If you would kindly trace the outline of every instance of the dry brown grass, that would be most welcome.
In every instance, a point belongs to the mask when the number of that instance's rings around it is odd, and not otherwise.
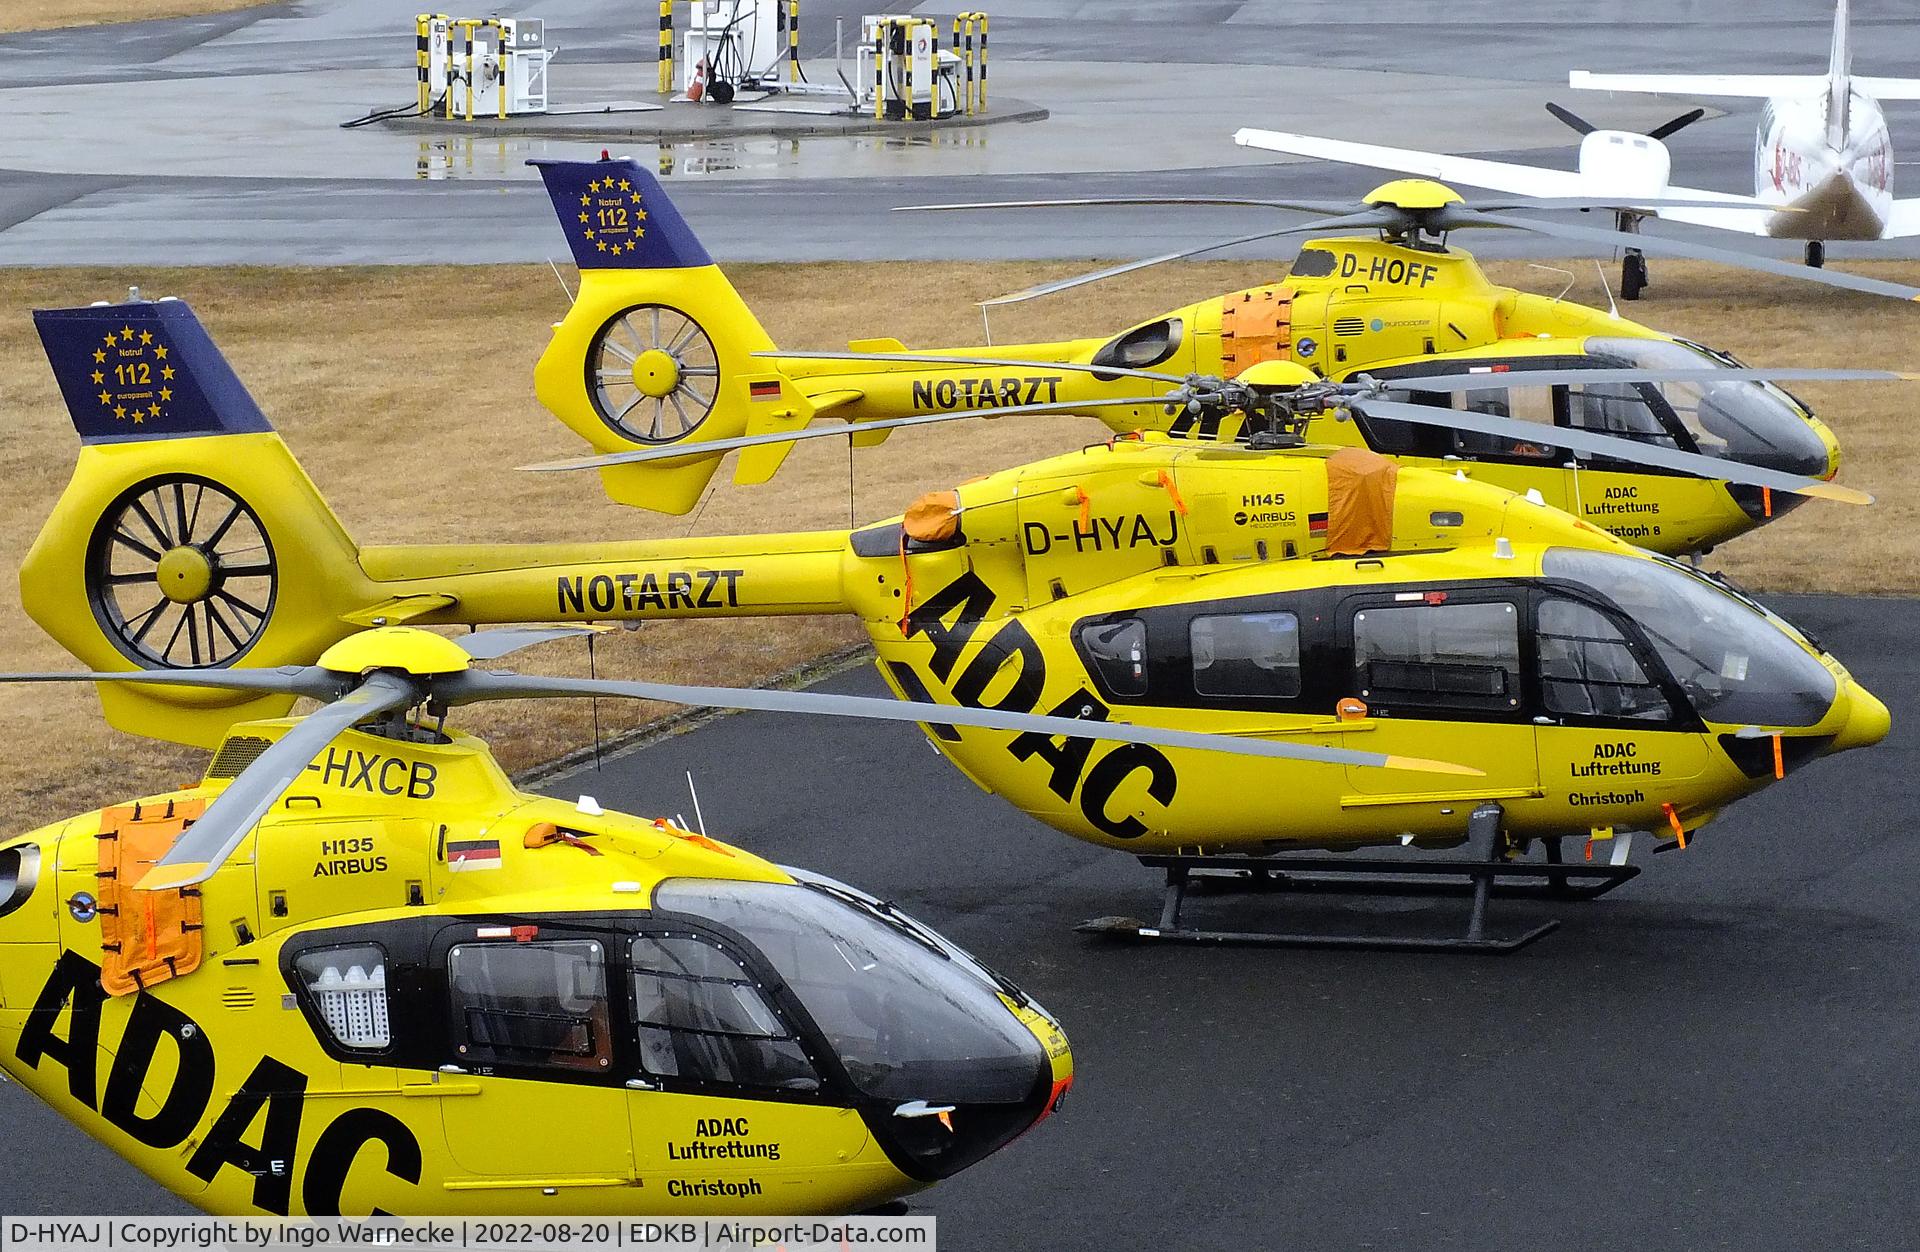
[[[225,12],[255,6],[264,0],[8,0],[0,9],[0,33],[138,21]]]
[[[0,310],[117,298],[127,283],[188,297],[351,530],[362,542],[645,538],[689,534],[689,519],[664,518],[607,504],[591,477],[515,475],[510,468],[579,447],[532,398],[531,366],[566,301],[546,267],[0,271]],[[1848,445],[1846,480],[1881,495],[1871,513],[1815,503],[1732,547],[1725,564],[1747,583],[1772,588],[1911,593],[1920,587],[1920,518],[1908,489],[1917,463],[1900,385],[1843,385],[1804,389]],[[1892,302],[1807,291],[1775,281],[1662,262],[1640,318],[1765,364],[1913,366],[1913,310]],[[914,288],[942,298],[901,304],[885,265],[737,266],[731,276],[783,347],[841,347],[847,338],[892,334],[915,346],[978,341],[974,301],[1074,267],[967,263],[916,268]],[[10,830],[192,776],[201,756],[116,735],[102,725],[90,689],[0,689],[0,717],[11,746],[0,762],[0,796],[12,801]],[[67,478],[74,439],[26,316],[0,317],[0,482],[0,565],[15,568]],[[789,620],[778,623],[660,623],[607,637],[598,650],[602,675],[750,684],[861,637],[851,620]],[[902,435],[856,458],[857,519],[894,514],[919,491],[1079,445],[1105,429],[1083,418],[970,423]],[[1222,262],[1171,267],[995,317],[1000,341],[1106,332],[1188,300],[1272,278],[1270,265]],[[722,484],[693,523],[701,534],[845,526],[847,457],[839,440],[801,446],[772,486],[746,491]],[[590,738],[588,707],[554,703],[478,711],[464,720],[488,733],[509,768],[522,768],[583,745]],[[27,620],[11,590],[0,598],[0,667],[65,668],[71,660]],[[525,660],[549,672],[584,672],[584,649],[563,643]],[[1496,280],[1550,293],[1558,283],[1521,264],[1490,266]],[[602,726],[614,731],[658,714],[657,708],[603,704]],[[1920,280],[1920,265],[1881,267],[1890,276]],[[1604,300],[1592,278],[1573,297]],[[448,307],[486,310],[449,318]]]

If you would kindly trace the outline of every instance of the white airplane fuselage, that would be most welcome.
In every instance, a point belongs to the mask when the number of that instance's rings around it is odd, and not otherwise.
[[[1778,238],[1818,240],[1872,240],[1881,238],[1892,208],[1892,149],[1884,114],[1874,98],[1854,89],[1847,91],[1844,125],[1830,125],[1829,100],[1824,96],[1770,97],[1764,106],[1756,135],[1754,170],[1756,198],[1794,210],[1768,215],[1765,233]]]

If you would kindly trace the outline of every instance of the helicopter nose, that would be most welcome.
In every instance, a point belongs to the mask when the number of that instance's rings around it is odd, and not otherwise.
[[[1829,750],[1835,752],[1874,745],[1884,739],[1891,727],[1890,712],[1884,703],[1858,683],[1849,681],[1844,697],[1847,702],[1847,717]]]

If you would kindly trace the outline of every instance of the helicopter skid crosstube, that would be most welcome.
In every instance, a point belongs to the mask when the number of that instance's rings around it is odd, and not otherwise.
[[[1488,935],[1485,908],[1490,897],[1583,901],[1598,898],[1640,874],[1640,866],[1562,863],[1551,851],[1544,863],[1481,859],[1441,861],[1429,858],[1357,858],[1334,855],[1146,855],[1138,858],[1144,866],[1165,869],[1166,887],[1159,924],[1145,927],[1128,918],[1101,918],[1080,924],[1077,932],[1139,941],[1287,947],[1311,947],[1413,951],[1504,953],[1514,951],[1555,930],[1560,923],[1553,919],[1511,936]],[[1213,930],[1181,925],[1180,915],[1190,888],[1203,884],[1221,891],[1346,894],[1400,898],[1464,895],[1473,901],[1465,933],[1459,937]]]

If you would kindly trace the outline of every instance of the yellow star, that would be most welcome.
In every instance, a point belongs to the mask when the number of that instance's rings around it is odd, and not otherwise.
[[[643,202],[639,193],[634,193],[630,195],[630,202],[637,205]],[[644,216],[643,212],[640,216]]]
[[[175,371],[173,367],[167,366],[162,368],[162,376],[163,380],[170,380],[174,377]]]
[[[645,233],[644,228],[636,228],[634,233],[636,237],[644,237]]]
[[[603,241],[596,242],[596,250],[602,252],[607,251],[608,245]]]
[[[126,410],[124,406],[116,405],[113,410],[116,419],[120,419],[124,418],[126,414]]]
[[[99,393],[100,402],[103,406],[110,403],[112,398],[109,392],[103,391]]]
[[[116,346],[116,342],[117,336],[113,333],[108,333],[105,338],[105,342],[108,347],[112,347]]]
[[[584,193],[580,198],[580,203],[583,207],[590,203],[590,197]]]
[[[93,354],[95,363],[104,363],[106,356],[104,350],[96,349]]]
[[[142,411],[136,408],[133,412],[133,419],[136,424],[142,424],[145,419]]]
[[[595,231],[590,228],[583,232],[585,238],[590,240],[595,238]]]
[[[152,343],[153,336],[151,332],[143,330],[140,334],[140,342],[144,345]]]
[[[161,412],[160,406],[156,403],[150,405],[148,411],[153,417],[158,417]]]
[[[91,381],[96,385],[104,383],[104,375],[102,371],[97,370],[92,372],[91,377]]]
[[[635,211],[635,217],[639,220],[646,220],[648,215],[644,209]],[[633,198],[638,202],[638,197],[637,196]]]
[[[130,342],[134,336],[134,332],[130,326],[123,326],[120,333],[123,340]]]
[[[172,389],[163,387],[158,392],[160,401],[170,401],[172,397]]]
[[[167,347],[163,345],[155,346],[155,355],[157,359],[163,360],[168,356],[168,351]]]
[[[583,212],[578,215],[578,219],[580,223],[584,224],[589,221],[589,214]]]
[[[623,191],[631,191],[631,185],[629,181],[623,178],[618,183],[618,188]]]

